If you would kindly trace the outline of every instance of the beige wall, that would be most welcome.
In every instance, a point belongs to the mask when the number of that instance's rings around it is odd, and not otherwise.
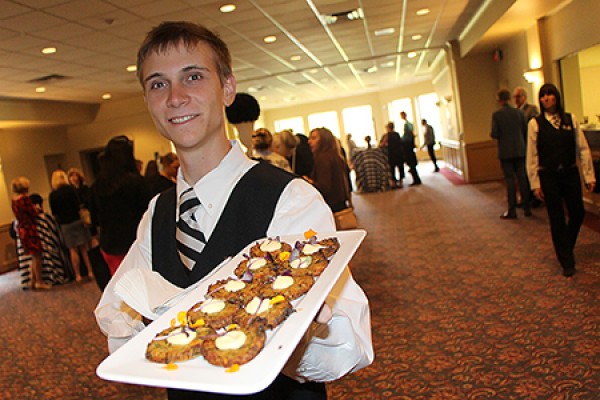
[[[11,181],[18,176],[25,176],[31,181],[30,192],[36,192],[46,197],[50,190],[50,186],[44,157],[50,155],[65,154],[67,147],[67,136],[65,127],[52,127],[48,128],[8,129],[0,130],[0,155],[2,162],[2,169],[4,184],[1,190],[5,196],[0,204],[1,210],[0,225],[10,222],[13,217],[10,205],[12,196]]]

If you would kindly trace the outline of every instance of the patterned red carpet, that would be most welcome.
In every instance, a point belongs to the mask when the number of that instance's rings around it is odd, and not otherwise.
[[[328,385],[331,400],[420,399],[597,399],[600,389],[600,234],[587,227],[583,228],[577,245],[578,273],[569,280],[562,276],[552,250],[545,209],[535,209],[533,218],[505,221],[497,218],[504,209],[504,189],[500,183],[455,186],[441,175],[422,172],[424,185],[384,193],[355,195],[354,202],[361,226],[368,230],[368,236],[352,263],[354,275],[370,297],[376,359],[373,365],[355,374]],[[0,399],[165,399],[164,390],[107,382],[96,377],[95,368],[105,356],[105,342],[94,321],[92,312],[100,293],[93,283],[60,287],[47,292],[22,292],[15,273],[0,276],[0,316],[3,360],[0,372]]]

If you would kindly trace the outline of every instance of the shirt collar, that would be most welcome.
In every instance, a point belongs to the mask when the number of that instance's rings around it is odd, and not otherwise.
[[[230,140],[231,148],[225,156],[217,166],[193,185],[193,189],[201,204],[203,210],[212,216],[220,210],[218,205],[223,205],[231,193],[223,188],[232,188],[242,175],[256,163],[247,157],[236,140]],[[191,187],[184,179],[181,168],[180,167],[177,177],[177,200],[185,190]],[[175,215],[179,215],[179,209]]]

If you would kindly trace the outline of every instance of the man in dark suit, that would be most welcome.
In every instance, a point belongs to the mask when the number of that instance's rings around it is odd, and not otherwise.
[[[527,124],[523,113],[509,104],[511,93],[506,89],[500,89],[497,94],[497,100],[500,106],[500,108],[492,114],[492,126],[491,137],[498,141],[498,157],[500,161],[507,187],[508,210],[500,216],[503,219],[517,219],[516,209],[517,201],[516,196],[515,177],[517,178],[522,202],[524,208],[525,216],[531,216],[529,197],[529,188],[525,168],[525,159],[526,151],[525,138],[527,130]]]
[[[539,112],[538,107],[534,105],[527,102],[527,94],[526,90],[522,87],[518,86],[513,90],[513,96],[516,108],[521,110],[523,113],[527,122],[532,118],[538,117]],[[532,208],[536,208],[542,205],[542,201],[538,199],[533,195],[533,191],[529,190],[529,195],[531,206]],[[525,137],[525,141],[526,147],[528,142],[527,137],[527,132]]]

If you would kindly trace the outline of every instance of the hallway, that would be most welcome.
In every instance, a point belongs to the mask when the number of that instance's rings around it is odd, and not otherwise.
[[[498,218],[505,206],[504,186],[496,182],[474,185],[454,185],[441,174],[430,173],[431,163],[421,163],[419,169],[424,185],[376,194],[353,195],[360,226],[369,232],[352,263],[353,274],[370,299],[376,360],[372,366],[328,386],[330,399],[536,399],[592,399],[600,390],[600,234],[586,225],[582,229],[576,250],[578,272],[571,280],[563,277],[553,253],[545,209],[534,209],[534,217],[508,221]],[[3,328],[3,363],[0,372],[1,398],[40,399],[163,399],[163,389],[137,387],[103,381],[95,376],[95,368],[105,355],[105,342],[91,315],[100,293],[93,283],[60,287],[47,292],[22,292],[15,272],[0,276],[0,321]]]

